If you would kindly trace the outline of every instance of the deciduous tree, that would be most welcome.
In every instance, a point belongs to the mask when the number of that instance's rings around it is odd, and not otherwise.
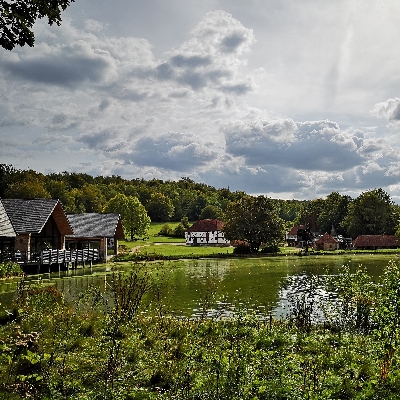
[[[248,243],[252,252],[258,252],[261,245],[272,246],[280,242],[283,238],[284,229],[283,228],[283,221],[278,215],[274,207],[274,203],[270,198],[263,196],[254,197],[250,196],[245,196],[239,200],[229,204],[226,211],[224,220],[225,224],[223,230],[226,238],[230,240],[240,240]]]
[[[353,238],[354,238],[362,234],[367,235],[394,234],[396,224],[394,212],[394,206],[392,201],[390,195],[380,188],[361,193],[354,201],[349,204],[348,212],[342,223],[342,225]]]
[[[131,196],[126,196],[122,194],[115,195],[115,197],[108,201],[104,208],[104,212],[116,212],[120,214],[122,219],[122,223],[125,230],[130,236],[131,240],[133,240],[135,236],[142,236],[146,235],[150,226],[151,220],[146,211],[145,207],[140,202],[137,197]]]
[[[163,222],[169,221],[174,213],[174,207],[172,201],[161,193],[153,193],[151,196],[149,201],[146,206],[147,211],[152,221]]]
[[[61,11],[65,10],[74,0],[0,0],[0,45],[7,50],[12,50],[16,45],[23,46],[27,44],[32,47],[34,45],[35,37],[32,28],[37,19],[47,18],[49,25],[55,23],[60,26],[61,20]]]

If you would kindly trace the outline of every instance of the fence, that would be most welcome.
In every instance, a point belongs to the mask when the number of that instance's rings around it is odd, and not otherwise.
[[[100,260],[99,250],[95,249],[83,249],[81,250],[46,250],[36,253],[20,252],[0,254],[0,261],[15,261],[24,264],[30,263],[43,265],[77,263],[82,263]]]

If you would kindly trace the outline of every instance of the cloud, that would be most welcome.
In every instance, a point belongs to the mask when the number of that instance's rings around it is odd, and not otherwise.
[[[377,103],[370,112],[373,115],[378,117],[387,119],[389,123],[390,122],[395,122],[400,121],[400,98],[396,97],[382,102]]]
[[[337,171],[342,171],[358,165],[363,161],[357,150],[361,147],[359,131],[355,136],[342,131],[336,123],[329,121],[295,122],[290,119],[281,119],[279,120],[262,120],[250,123],[229,123],[222,129],[225,135],[227,152],[234,156],[243,156],[249,165],[277,165],[302,170]]]
[[[172,132],[165,133],[156,137],[146,136],[139,139],[135,144],[131,152],[125,155],[126,159],[135,164],[141,166],[153,166],[159,168],[180,171],[192,171],[206,166],[208,171],[211,165],[215,165],[221,161],[219,153],[216,149],[215,143],[204,140],[193,134],[187,134]]]
[[[179,85],[189,86],[195,92],[206,88],[210,89],[234,92],[238,95],[244,94],[254,89],[254,84],[250,78],[243,77],[238,73],[238,68],[245,64],[245,60],[239,59],[243,52],[248,51],[255,40],[252,30],[246,28],[229,14],[223,11],[209,12],[192,32],[192,38],[176,49],[166,54],[165,60],[157,65],[152,73],[155,78],[162,81],[172,81]]]
[[[105,51],[97,49],[93,49],[88,43],[80,41],[73,44],[50,48],[46,45],[38,45],[35,52],[21,55],[17,60],[4,61],[3,65],[9,74],[33,82],[63,86],[75,87],[80,84],[86,81],[97,83],[106,81],[112,77],[115,66],[110,54]]]

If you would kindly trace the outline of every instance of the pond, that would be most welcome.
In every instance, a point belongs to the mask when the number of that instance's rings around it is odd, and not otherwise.
[[[384,255],[373,254],[369,255],[321,256],[311,256],[307,257],[289,256],[255,258],[211,259],[171,261],[160,263],[150,263],[146,264],[163,299],[164,311],[180,317],[190,317],[202,315],[214,315],[229,316],[240,308],[246,308],[259,313],[268,314],[278,317],[285,314],[284,310],[288,294],[287,282],[291,277],[300,278],[309,274],[320,275],[337,273],[341,265],[349,265],[354,271],[361,263],[372,277],[378,278],[389,261],[398,258],[394,255]],[[67,298],[74,299],[91,285],[97,286],[104,292],[110,287],[112,265],[111,265],[30,276],[27,280],[32,284],[40,281],[44,284],[51,284],[64,293]],[[16,280],[2,280],[0,284],[0,308],[10,309],[15,294]],[[126,264],[120,268],[128,270],[133,266]]]

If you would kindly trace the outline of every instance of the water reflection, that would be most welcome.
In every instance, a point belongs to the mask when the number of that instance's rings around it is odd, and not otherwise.
[[[271,314],[276,317],[287,317],[289,310],[289,302],[294,293],[308,295],[307,302],[316,308],[312,318],[321,318],[321,310],[316,307],[317,299],[329,299],[333,294],[324,292],[316,283],[312,297],[310,287],[305,286],[307,276],[317,276],[320,280],[329,270],[329,274],[335,274],[340,266],[347,264],[354,270],[362,263],[370,275],[378,277],[391,258],[391,256],[375,256],[315,257],[280,257],[248,259],[232,259],[192,260],[147,264],[146,266],[151,274],[153,282],[153,292],[147,296],[146,301],[150,302],[156,295],[162,297],[163,312],[167,312],[180,317],[217,317],[224,318],[232,316],[241,308],[263,316]],[[101,292],[107,293],[110,289],[110,281],[113,265],[57,272],[27,277],[30,284],[37,284],[39,281],[46,285],[51,284],[64,293],[67,299],[74,300],[91,285],[100,288]],[[16,289],[16,280],[5,280],[0,283],[0,302],[2,308],[10,308]],[[126,265],[122,268],[129,270],[133,265]]]

